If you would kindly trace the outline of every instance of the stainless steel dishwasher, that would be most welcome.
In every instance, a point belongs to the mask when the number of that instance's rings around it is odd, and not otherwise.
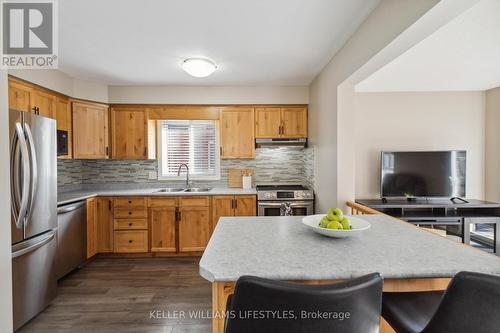
[[[79,201],[69,204],[63,205],[58,207],[58,238],[57,259],[56,264],[57,270],[57,278],[59,279],[79,267],[84,263],[86,256],[86,201]]]

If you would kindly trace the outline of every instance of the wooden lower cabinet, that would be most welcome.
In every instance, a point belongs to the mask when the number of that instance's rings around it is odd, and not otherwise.
[[[115,229],[114,236],[114,253],[133,253],[148,252],[148,230],[122,230],[116,231]]]
[[[151,252],[177,252],[176,241],[176,234],[177,216],[178,216],[176,207],[155,207],[149,209],[149,217],[151,228]]]
[[[114,230],[113,210],[112,205],[113,199],[109,197],[99,197],[95,199],[96,201],[96,214],[97,218],[96,229],[97,235],[96,239],[97,243],[96,246],[97,252],[102,253],[109,253],[113,252],[114,246],[113,238]]]
[[[234,196],[214,196],[212,199],[212,233],[217,223],[221,217],[236,216],[256,216],[256,196],[252,195],[238,195]]]
[[[178,245],[179,252],[195,252],[204,250],[210,238],[211,232],[209,213],[209,206],[205,207],[180,207],[179,228],[178,227],[179,247]]]
[[[98,220],[97,222],[96,206],[97,198],[91,198],[87,200],[86,212],[87,214],[87,223],[86,227],[87,233],[86,237],[87,249],[87,259],[93,257],[97,252],[97,226]]]
[[[235,212],[234,216],[256,216],[256,196],[250,195],[252,196],[248,196],[238,195],[239,196],[235,196],[235,208],[234,212]]]
[[[218,219],[223,216],[256,216],[256,196],[252,195],[246,196],[225,196],[143,197],[100,197],[87,200],[87,254],[89,258],[98,253],[169,253],[174,254],[202,252],[206,247]]]

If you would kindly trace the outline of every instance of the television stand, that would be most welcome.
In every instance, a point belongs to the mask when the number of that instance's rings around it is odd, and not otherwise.
[[[462,198],[458,197],[453,197],[449,199],[454,203],[456,203],[456,200],[460,201],[464,203],[468,203],[470,202]]]
[[[500,256],[500,203],[469,199],[455,198],[447,199],[429,198],[425,200],[419,200],[409,201],[404,198],[384,199],[355,199],[357,203],[381,212],[451,239],[471,245]]]

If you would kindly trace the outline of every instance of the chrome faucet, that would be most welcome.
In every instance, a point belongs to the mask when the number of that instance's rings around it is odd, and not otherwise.
[[[190,189],[189,171],[189,166],[185,163],[181,163],[178,169],[177,176],[180,176],[181,170],[181,169],[184,165],[186,168],[186,189]]]

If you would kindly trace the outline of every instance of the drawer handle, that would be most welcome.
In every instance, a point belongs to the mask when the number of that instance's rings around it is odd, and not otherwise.
[[[129,223],[129,226],[132,226],[133,224],[134,223]]]
[[[133,202],[129,200],[128,203],[131,204]]]
[[[132,212],[128,212],[129,215],[132,215]]]
[[[130,240],[127,242],[131,243],[134,241]]]

